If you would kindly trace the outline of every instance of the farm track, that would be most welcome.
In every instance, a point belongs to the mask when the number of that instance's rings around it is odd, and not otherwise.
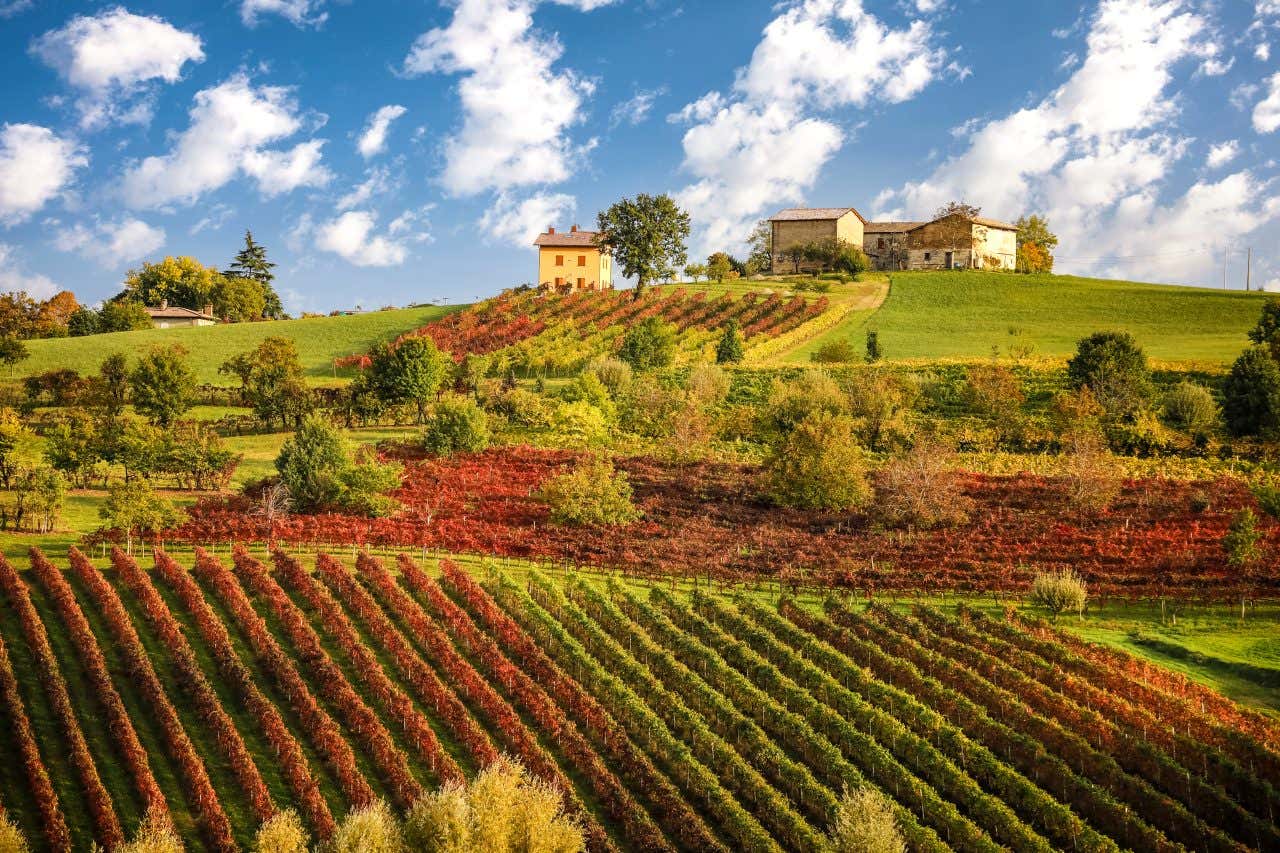
[[[281,808],[297,808],[316,838],[327,838],[348,809],[383,797],[401,809],[443,781],[461,779],[508,751],[560,789],[594,850],[821,850],[843,788],[870,785],[887,794],[910,850],[1277,850],[1275,769],[1280,763],[1269,722],[1124,656],[1062,637],[1041,623],[959,612],[831,609],[826,615],[791,603],[549,579],[534,573],[521,585],[496,574],[482,581],[446,561],[438,573],[403,557],[394,568],[363,554],[350,565],[321,554],[313,568],[284,553],[265,563],[239,551],[230,562],[199,551],[190,567],[157,553],[153,569],[118,551],[103,565],[74,552],[67,569],[34,552],[29,571],[0,561],[0,718],[12,733],[0,779],[0,802],[37,850],[81,849],[94,839],[109,848],[134,833],[145,812],[170,819],[193,850],[246,847],[258,822]]]

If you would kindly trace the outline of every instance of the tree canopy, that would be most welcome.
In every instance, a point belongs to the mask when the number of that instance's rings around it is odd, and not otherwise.
[[[637,278],[637,297],[651,281],[673,276],[687,261],[686,241],[691,231],[691,217],[668,195],[638,194],[634,200],[625,198],[598,215],[598,227],[601,245],[609,250],[622,269],[624,276]]]
[[[238,278],[256,281],[261,287],[264,303],[262,316],[274,319],[282,319],[286,317],[278,295],[273,286],[275,263],[268,261],[266,247],[254,240],[251,231],[245,230],[245,246],[235,257],[223,275],[229,278]]]

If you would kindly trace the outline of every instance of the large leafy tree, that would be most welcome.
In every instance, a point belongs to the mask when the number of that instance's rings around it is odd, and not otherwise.
[[[674,326],[657,317],[650,317],[632,326],[625,334],[618,352],[618,357],[630,365],[634,370],[643,371],[666,367],[672,363],[675,355],[677,331]]]
[[[135,410],[158,426],[167,427],[190,408],[194,400],[195,378],[187,362],[188,351],[180,345],[175,344],[167,347],[156,346],[140,358],[138,363],[130,375],[130,389]]]
[[[273,286],[275,264],[267,259],[267,248],[255,241],[250,230],[246,230],[244,247],[237,255],[224,273],[228,278],[240,278],[253,280],[261,284],[264,301],[263,316],[281,320],[285,315],[279,298]]]
[[[137,301],[144,305],[156,306],[162,302],[195,310],[200,310],[213,301],[213,291],[221,276],[217,270],[203,265],[194,258],[185,256],[177,257],[170,256],[157,263],[143,263],[142,267],[127,273],[122,292],[115,297],[116,301]]]
[[[773,261],[772,226],[768,220],[760,220],[753,229],[748,238],[749,254],[747,263],[757,271],[767,272],[771,270]]]
[[[268,425],[278,424],[287,429],[291,423],[296,424],[315,407],[313,395],[306,382],[294,339],[281,336],[265,338],[255,349],[237,355],[223,363],[219,369],[220,373],[235,376],[240,379],[245,402],[252,408],[259,420]]]
[[[448,354],[441,352],[429,337],[409,337],[396,345],[382,344],[373,350],[369,367],[361,379],[378,398],[392,405],[415,405],[417,412],[417,423],[425,423],[428,405],[451,374],[453,366]]]
[[[294,436],[285,442],[275,464],[294,506],[303,511],[339,509],[371,516],[385,515],[393,510],[397,503],[384,495],[400,484],[401,468],[397,465],[380,463],[376,459],[355,457],[345,439],[337,429],[319,416],[310,416],[304,420]]]
[[[132,299],[107,302],[98,314],[96,331],[104,333],[150,329],[154,324],[144,305],[140,302]]]
[[[1264,347],[1252,347],[1244,352],[1233,365],[1223,385],[1223,414],[1228,428],[1235,435],[1257,435],[1273,439],[1280,431],[1280,368]]]
[[[1041,215],[1022,216],[1017,222],[1018,269],[1024,272],[1051,272],[1054,261],[1052,251],[1059,243],[1058,237],[1049,230],[1047,219]]]
[[[689,214],[681,209],[669,195],[652,196],[639,193],[634,200],[625,198],[597,216],[601,245],[610,251],[626,276],[637,278],[636,297],[640,296],[651,281],[674,275],[687,261],[686,241],[692,228]]]
[[[229,322],[242,322],[257,319],[266,315],[266,297],[263,285],[252,279],[241,277],[220,276],[213,289],[211,297],[216,315]]]
[[[1077,346],[1077,353],[1067,362],[1067,373],[1070,386],[1076,390],[1087,387],[1110,414],[1131,415],[1145,403],[1150,394],[1150,374],[1146,355],[1131,334],[1125,332],[1109,331],[1095,333],[1081,340]]]

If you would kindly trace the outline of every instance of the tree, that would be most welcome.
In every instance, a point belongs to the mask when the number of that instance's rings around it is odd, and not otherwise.
[[[263,286],[251,278],[220,276],[214,285],[210,296],[215,315],[229,322],[243,322],[258,319],[265,316],[266,302]]]
[[[19,467],[21,446],[34,436],[23,423],[17,412],[7,407],[1,407],[0,412],[0,488],[10,489],[13,476]]]
[[[70,318],[81,308],[72,291],[62,290],[43,302],[39,303],[37,319],[37,336],[42,337],[64,337],[68,335],[68,326]]]
[[[1034,578],[1032,588],[1032,600],[1050,611],[1055,621],[1061,613],[1068,612],[1082,613],[1087,601],[1087,585],[1083,577],[1069,568],[1058,572],[1041,573]]]
[[[306,853],[309,849],[309,835],[301,818],[294,809],[286,809],[277,812],[260,826],[256,834],[253,849],[254,853]]]
[[[707,258],[706,268],[708,279],[713,279],[718,283],[722,283],[732,269],[732,264],[729,255],[723,252],[716,252]]]
[[[406,846],[401,824],[384,801],[378,800],[372,803],[350,810],[324,848],[329,853],[406,853],[413,848]]]
[[[773,267],[773,233],[772,224],[767,220],[760,220],[753,229],[748,238],[749,254],[747,263],[753,266],[756,271],[771,271]]]
[[[854,438],[852,420],[845,416],[816,412],[803,419],[774,449],[766,465],[765,478],[767,495],[780,505],[800,509],[840,511],[861,507],[871,499],[872,491],[867,476],[866,454]]]
[[[130,380],[130,372],[126,354],[117,352],[104,359],[100,366],[98,375],[91,380],[91,396],[93,404],[106,419],[114,419],[120,416],[128,403]]]
[[[632,489],[625,473],[616,471],[607,459],[592,456],[579,462],[572,470],[552,477],[537,491],[537,497],[549,507],[551,520],[555,523],[569,525],[625,525],[639,519],[643,514],[634,506]]]
[[[423,446],[430,453],[445,456],[458,452],[474,453],[485,449],[489,445],[490,436],[487,415],[471,398],[444,399],[435,405],[422,440]]]
[[[39,304],[23,290],[0,294],[0,336],[21,339],[28,339],[36,336],[39,323]]]
[[[30,351],[23,341],[10,335],[0,336],[0,363],[10,368],[30,357]]]
[[[816,369],[806,371],[790,381],[775,378],[759,415],[761,435],[767,441],[777,441],[782,439],[808,417],[819,412],[834,415],[847,415],[849,411],[849,400],[836,382],[825,372]]]
[[[810,354],[810,360],[815,363],[824,364],[845,364],[853,362],[859,359],[860,355],[854,343],[847,339],[833,339],[823,343]]]
[[[193,373],[188,365],[186,348],[178,344],[166,346],[155,346],[141,358],[130,375],[130,388],[134,409],[158,426],[167,427],[190,408],[194,400],[196,381]]]
[[[62,475],[48,465],[22,466],[14,476],[11,493],[13,498],[12,507],[14,530],[24,529],[24,520],[33,520],[25,528],[38,533],[49,533],[55,528],[64,503],[67,485]]]
[[[697,283],[700,277],[708,275],[706,264],[696,263],[690,263],[685,265],[684,270],[685,275],[693,282]]]
[[[261,287],[264,300],[264,308],[261,316],[273,319],[284,319],[286,315],[278,295],[273,286],[275,264],[267,260],[267,252],[266,247],[254,241],[251,231],[245,230],[245,247],[236,255],[234,260],[223,274],[228,277],[244,278],[256,281]]]
[[[98,330],[103,333],[142,330],[153,328],[154,324],[144,305],[136,300],[128,299],[126,300],[110,301],[104,304],[98,316]]]
[[[489,853],[577,853],[586,846],[582,830],[574,819],[565,813],[563,794],[551,784],[529,774],[512,758],[505,756],[484,768],[467,786],[451,783],[415,803],[405,819],[403,833],[407,849],[419,853],[463,853],[468,850]]]
[[[1244,508],[1235,515],[1227,532],[1223,539],[1223,546],[1229,565],[1239,568],[1247,568],[1258,562],[1262,556],[1262,533],[1258,528],[1258,518],[1251,508]]]
[[[1184,380],[1165,394],[1161,406],[1161,413],[1164,420],[1169,426],[1187,433],[1199,440],[1207,437],[1217,428],[1220,418],[1219,408],[1210,389],[1188,380]]]
[[[689,214],[679,208],[671,196],[639,194],[634,200],[624,198],[599,215],[598,222],[601,246],[612,253],[625,276],[637,278],[636,299],[651,281],[661,279],[682,266],[687,260],[686,242],[691,230]]]
[[[100,319],[98,313],[88,308],[81,306],[67,319],[68,334],[72,337],[86,336],[96,334],[100,331]]]
[[[1110,415],[1133,415],[1144,405],[1150,394],[1150,375],[1146,355],[1130,333],[1112,331],[1094,333],[1078,342],[1076,354],[1067,362],[1067,376],[1070,387],[1074,389],[1089,388],[1097,400]]]
[[[236,376],[241,381],[243,401],[253,409],[256,417],[265,425],[279,424],[282,428],[295,427],[314,409],[314,395],[307,384],[294,339],[281,336],[273,336],[265,339],[252,350],[234,356],[219,367],[219,373]]]
[[[1052,251],[1058,244],[1058,237],[1049,230],[1047,219],[1039,215],[1033,215],[1020,217],[1016,224],[1017,228],[1016,240],[1018,251],[1017,267],[1020,271],[1030,273],[1046,273],[1052,271],[1054,260]]]
[[[414,404],[417,412],[417,423],[425,424],[427,407],[452,372],[453,363],[448,354],[440,351],[432,339],[426,336],[407,337],[395,345],[381,344],[372,351],[370,364],[362,377],[369,387],[380,399],[392,405]]]
[[[960,525],[967,520],[974,503],[964,492],[963,475],[955,468],[954,455],[944,448],[928,443],[921,443],[907,453],[889,460],[875,473],[876,513],[888,526],[906,526],[923,529]]]
[[[1280,299],[1273,297],[1268,297],[1264,303],[1258,322],[1248,333],[1249,339],[1255,343],[1268,347],[1273,358],[1280,359]]]
[[[396,502],[384,495],[399,485],[402,472],[399,465],[382,463],[368,455],[356,457],[339,431],[322,418],[313,415],[305,418],[296,433],[284,443],[275,465],[295,507],[304,512],[338,509],[369,516],[387,515],[395,508]]]
[[[67,475],[74,486],[85,488],[95,476],[102,460],[99,449],[100,442],[92,419],[84,411],[73,410],[46,432],[44,454],[51,466]]]
[[[145,480],[136,479],[114,483],[109,487],[107,500],[98,512],[110,529],[122,531],[126,538],[126,548],[131,554],[134,537],[157,532],[176,526],[180,521],[181,515],[171,502],[158,495]]]
[[[214,289],[222,276],[215,268],[205,266],[193,258],[187,256],[175,257],[170,256],[159,262],[153,263],[144,262],[141,268],[129,271],[124,282],[124,289],[111,301],[135,301],[145,306],[157,306],[163,302],[199,311],[212,302]]]
[[[637,371],[645,371],[668,366],[673,362],[675,355],[677,333],[675,327],[658,317],[650,317],[631,326],[625,333],[618,352],[618,357],[629,364]]]
[[[981,212],[981,208],[967,203],[963,201],[951,201],[946,204],[938,208],[934,215],[934,220],[957,214],[967,219],[972,219],[979,216]]]
[[[878,332],[875,330],[867,330],[865,338],[865,359],[867,363],[872,364],[879,362],[883,357],[883,350],[878,337]]]
[[[1280,368],[1264,347],[1252,347],[1244,352],[1234,363],[1223,385],[1223,413],[1226,424],[1231,433],[1238,436],[1260,436],[1271,439],[1280,433]]]
[[[862,786],[853,791],[846,789],[841,799],[828,839],[832,853],[905,853],[907,847],[897,824],[892,801],[878,790],[869,786]]]
[[[724,326],[716,348],[716,363],[721,364],[735,364],[741,362],[744,357],[744,346],[739,324],[736,318],[730,318]]]

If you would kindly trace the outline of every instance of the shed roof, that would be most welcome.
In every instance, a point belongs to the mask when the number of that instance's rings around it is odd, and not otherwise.
[[[852,213],[865,223],[865,219],[855,208],[848,207],[844,208],[791,208],[782,210],[773,216],[769,221],[812,221],[837,220],[848,214]]]
[[[539,235],[533,245],[541,247],[597,247],[600,232],[578,230],[566,232],[550,232]]]

